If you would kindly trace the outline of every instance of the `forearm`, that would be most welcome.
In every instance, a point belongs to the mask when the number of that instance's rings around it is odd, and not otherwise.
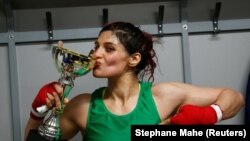
[[[35,129],[36,129],[42,124],[43,120],[35,120],[31,118],[29,118],[29,119],[26,126],[25,131],[24,137],[24,141],[26,141],[26,139],[30,131],[30,130]]]
[[[236,115],[242,107],[244,104],[244,99],[242,94],[233,90],[229,89],[224,89],[220,94],[217,99],[215,103],[215,104],[219,105],[223,113],[222,119],[224,120],[232,117]]]

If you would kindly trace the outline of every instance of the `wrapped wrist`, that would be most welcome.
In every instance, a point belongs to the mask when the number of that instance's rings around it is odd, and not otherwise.
[[[32,108],[30,112],[30,117],[35,120],[43,120],[47,113],[47,112],[42,113],[42,114],[36,111]]]
[[[221,109],[218,105],[214,104],[212,104],[211,107],[215,110],[217,117],[217,122],[220,122],[222,120],[223,114],[222,110]]]
[[[171,117],[170,122],[171,124],[190,125],[196,125],[194,124],[203,125],[213,125],[220,121],[222,118],[222,113],[223,113],[218,105],[212,105],[201,107],[202,106],[190,105],[182,105],[184,106],[180,107],[179,111],[175,116]]]
[[[48,109],[46,105],[46,101],[47,95],[48,93],[52,93],[55,92],[54,85],[54,84],[58,82],[52,82],[47,84],[42,87],[41,88],[38,93],[33,102],[31,106],[30,117],[36,120],[43,120],[47,113]]]

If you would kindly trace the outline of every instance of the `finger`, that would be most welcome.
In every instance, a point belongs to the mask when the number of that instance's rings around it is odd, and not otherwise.
[[[55,83],[54,86],[55,91],[61,96],[63,93],[63,89],[62,85],[58,84],[60,83]]]
[[[46,99],[46,106],[47,104],[48,108],[52,108],[53,107],[53,103],[47,98]]]
[[[49,93],[47,93],[46,102],[46,103],[49,108],[53,107],[55,102],[54,103],[55,99],[54,96]]]
[[[56,109],[60,109],[61,107],[61,102],[59,97],[57,93],[53,93],[55,100],[55,105]]]
[[[171,123],[170,122],[170,118],[169,118],[165,120],[160,123],[159,125],[170,125]]]
[[[54,97],[50,94],[48,92],[46,99],[46,104],[49,108],[53,107],[54,103]]]
[[[50,101],[54,101],[54,96],[52,94],[48,93],[47,92],[47,97]]]
[[[64,98],[64,103],[65,105],[69,103],[69,99],[68,98]]]

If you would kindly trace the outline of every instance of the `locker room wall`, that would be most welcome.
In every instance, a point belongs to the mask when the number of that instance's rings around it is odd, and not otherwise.
[[[211,33],[193,34],[188,35],[190,52],[191,79],[193,84],[204,86],[220,86],[231,87],[242,92],[245,97],[246,84],[249,71],[250,61],[250,33],[247,29],[246,31],[232,31],[221,33],[215,35]],[[168,4],[162,3],[157,3],[113,5],[83,7],[46,9],[22,9],[14,10],[15,32],[46,31],[46,26],[45,11],[52,11],[54,28],[59,30],[64,29],[70,29],[98,27],[102,24],[102,8],[108,8],[110,13],[109,17],[111,21],[120,20],[128,20],[136,24],[155,24],[159,4],[165,5],[164,22],[171,23],[175,23],[179,22],[179,15],[178,2],[169,0]],[[23,43],[17,43],[15,47],[17,52],[17,61],[19,105],[15,107],[20,113],[21,134],[23,139],[24,128],[29,115],[30,105],[39,88],[45,83],[58,79],[58,74],[52,62],[50,45],[46,42],[27,42]],[[156,82],[184,81],[183,68],[182,40],[180,34],[164,36],[160,38],[154,47],[156,50],[159,61],[155,74]],[[10,78],[9,48],[7,44],[0,44],[0,127],[5,127],[0,129],[0,137],[10,141],[14,141],[12,113],[12,108]],[[215,6],[207,1],[190,0],[188,12],[188,16],[191,21],[197,21],[210,20],[209,12]],[[96,88],[106,84],[106,80],[93,78],[90,74],[76,79],[76,84],[70,95],[70,98],[82,92],[91,92]],[[249,17],[250,9],[245,3],[250,1],[242,0],[235,8],[232,4],[226,5],[222,11],[221,19],[244,19],[244,17]],[[93,46],[94,39],[89,40],[73,40],[65,41],[65,46],[86,54]],[[244,108],[243,108],[234,118],[223,121],[219,124],[244,124]],[[6,32],[6,20],[3,13],[0,8],[0,38],[2,33]],[[80,140],[80,135],[77,135],[72,141]],[[143,9],[147,6],[146,10],[140,10],[138,13],[138,9]],[[123,17],[119,17],[120,13],[125,15]],[[240,7],[242,7],[241,11],[236,10]],[[128,8],[129,7],[130,12],[126,12]],[[197,12],[192,10],[197,8]],[[68,34],[74,35],[73,32]],[[233,13],[230,11],[237,11]]]

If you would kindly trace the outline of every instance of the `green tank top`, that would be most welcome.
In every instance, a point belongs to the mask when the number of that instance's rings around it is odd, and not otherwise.
[[[161,121],[154,101],[152,95],[151,86],[152,88],[152,83],[148,82],[140,82],[140,87],[141,87],[139,96],[138,101],[136,106],[130,113],[123,115],[116,115],[110,112],[104,104],[102,97],[104,91],[106,87],[102,87],[94,91],[91,101],[88,113],[88,118],[85,133],[83,140],[86,141],[130,141],[130,131],[131,125],[136,124],[143,124],[147,125],[152,124],[157,124]]]

